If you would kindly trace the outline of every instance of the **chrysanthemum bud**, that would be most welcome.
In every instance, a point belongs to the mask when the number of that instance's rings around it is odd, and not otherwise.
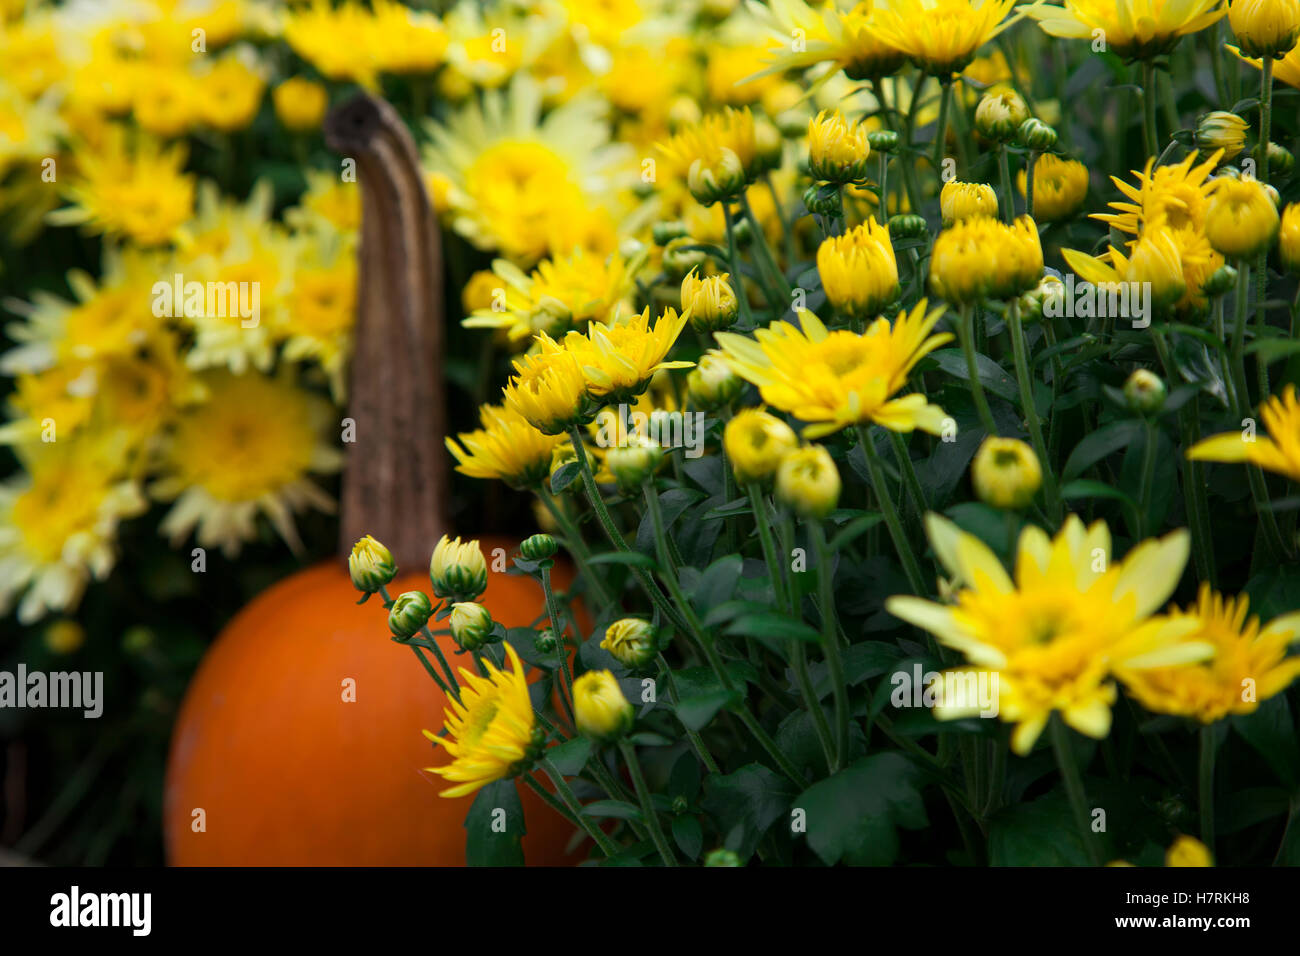
[[[828,301],[841,315],[852,319],[869,321],[877,317],[899,294],[899,282],[896,258],[888,228],[879,225],[873,217],[841,235],[828,238],[819,246],[816,259],[818,271]]]
[[[892,130],[877,130],[867,133],[867,140],[872,150],[883,153],[891,154],[897,149],[899,142],[899,134]]]
[[[605,466],[614,477],[620,489],[624,491],[633,491],[639,488],[656,470],[664,459],[664,449],[657,443],[631,435],[626,444],[610,448],[605,452]]]
[[[381,543],[370,535],[366,535],[355,543],[349,555],[349,571],[352,582],[356,589],[367,594],[376,592],[391,582],[396,575],[397,567],[390,551]]]
[[[534,647],[539,653],[548,655],[556,652],[559,647],[559,643],[554,632],[551,628],[547,627],[540,630],[534,640]]]
[[[1058,137],[1054,128],[1034,117],[1030,117],[1021,123],[1016,133],[1016,139],[1026,148],[1040,152],[1045,152],[1054,148],[1057,142]]]
[[[837,506],[841,490],[841,480],[835,463],[823,446],[814,445],[792,451],[782,459],[777,470],[775,489],[777,499],[801,517],[823,519]]]
[[[1219,268],[1206,279],[1201,288],[1202,293],[1208,297],[1212,298],[1224,295],[1236,287],[1238,276],[1237,270],[1233,266],[1226,264]]]
[[[1042,475],[1040,463],[1032,448],[1018,439],[989,436],[982,443],[972,463],[972,481],[978,498],[989,506],[1007,510],[1016,510],[1026,507],[1032,500],[1041,485]]]
[[[1271,244],[1278,231],[1279,217],[1275,203],[1262,184],[1253,179],[1236,180],[1222,178],[1212,181],[1213,192],[1206,213],[1204,227],[1205,235],[1214,249],[1230,261],[1250,260]]]
[[[1232,0],[1228,9],[1228,21],[1242,51],[1247,56],[1258,58],[1280,58],[1296,46],[1300,33],[1300,0]]]
[[[1023,99],[1015,91],[1006,90],[998,92],[988,92],[983,95],[977,106],[975,116],[975,125],[980,134],[990,140],[1003,143],[1010,142],[1016,135],[1020,127],[1029,117],[1029,111]]]
[[[657,655],[656,631],[652,624],[639,618],[623,618],[610,624],[600,645],[622,664],[631,668],[642,667]]]
[[[688,235],[670,240],[665,246],[662,259],[665,272],[670,276],[676,278],[684,277],[691,269],[703,267],[708,261],[708,254],[700,248],[688,248],[697,245],[695,240]]]
[[[940,192],[940,203],[942,222],[945,228],[963,220],[983,216],[997,217],[998,213],[998,201],[996,193],[990,185],[982,183],[966,183],[953,180],[945,183]]]
[[[783,458],[798,447],[798,441],[792,429],[780,419],[759,409],[745,409],[735,415],[727,424],[724,431],[724,445],[738,483],[743,487],[756,482],[765,482],[774,476]]]
[[[732,150],[722,146],[708,162],[703,158],[697,158],[690,165],[687,178],[688,187],[695,199],[703,205],[710,206],[719,201],[731,201],[740,196],[746,185],[746,173],[740,157]]]
[[[453,605],[449,620],[449,626],[453,637],[462,648],[469,651],[476,651],[488,643],[493,631],[493,620],[487,608],[481,604],[473,602],[460,602]]]
[[[84,645],[86,636],[85,628],[75,620],[67,619],[62,619],[52,622],[46,629],[43,636],[44,647],[51,653],[60,656],[66,656],[74,653]]]
[[[813,184],[806,189],[803,196],[805,206],[812,214],[838,218],[842,218],[842,199],[839,187],[834,185],[818,184]]]
[[[888,221],[888,230],[893,239],[911,239],[920,238],[928,235],[928,226],[923,216],[907,213],[892,215]]]
[[[693,404],[701,410],[713,410],[730,404],[740,394],[744,384],[717,350],[711,350],[702,356],[687,377],[688,394]]]
[[[1271,174],[1284,178],[1290,175],[1294,167],[1295,161],[1293,154],[1284,147],[1274,142],[1270,142],[1267,147],[1267,154]]]
[[[742,865],[740,858],[734,851],[724,848],[720,848],[710,851],[704,858],[704,867],[738,867]]]
[[[1285,270],[1294,274],[1300,274],[1300,204],[1292,203],[1287,206],[1282,214],[1279,235],[1279,257]]]
[[[444,534],[433,551],[430,564],[430,575],[433,591],[437,597],[458,602],[476,600],[487,588],[487,567],[485,558],[477,540],[470,540],[462,543],[459,538],[451,539]]]
[[[704,334],[727,329],[735,322],[738,311],[738,301],[735,293],[728,281],[729,274],[725,273],[709,277],[699,277],[693,268],[684,278],[681,285],[681,306],[683,311],[689,310],[691,326]]]
[[[526,538],[520,545],[520,554],[525,560],[534,562],[546,560],[551,558],[557,553],[557,544],[555,540],[550,534],[540,533]]]
[[[1042,318],[1045,311],[1051,307],[1052,314],[1063,315],[1063,308],[1054,308],[1064,302],[1065,289],[1064,283],[1055,275],[1044,275],[1035,287],[1022,294],[1019,300],[1019,314],[1022,324],[1029,324]]]
[[[398,595],[390,608],[388,622],[391,633],[398,638],[406,639],[412,637],[426,625],[432,613],[432,606],[429,597],[421,591],[408,591]]]
[[[621,737],[631,729],[634,719],[634,711],[613,674],[607,670],[587,672],[576,679],[573,686],[575,721],[577,728],[582,734],[600,742],[611,742]]]
[[[1123,393],[1131,411],[1144,415],[1156,413],[1163,407],[1167,393],[1165,384],[1159,376],[1146,369],[1137,369],[1128,377],[1123,388]]]
[[[679,221],[668,221],[664,222],[657,222],[652,225],[652,239],[657,246],[666,246],[673,240],[682,238],[688,235],[687,227]]]
[[[1249,125],[1243,118],[1234,113],[1225,111],[1212,111],[1201,116],[1197,124],[1195,135],[1197,148],[1208,155],[1219,149],[1224,150],[1221,160],[1225,162],[1234,158],[1242,151]]]
[[[848,120],[842,113],[822,111],[808,125],[809,171],[814,179],[840,185],[863,180],[868,172],[870,149],[867,130],[860,122]]]

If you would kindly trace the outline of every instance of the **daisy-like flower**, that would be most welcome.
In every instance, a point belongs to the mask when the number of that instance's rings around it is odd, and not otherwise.
[[[265,87],[265,81],[258,69],[256,57],[246,48],[242,55],[238,52],[227,54],[218,59],[207,72],[197,78],[195,100],[197,112],[202,121],[218,130],[233,131],[245,128],[257,114]]]
[[[1212,436],[1197,443],[1187,453],[1188,459],[1232,463],[1248,463],[1285,476],[1300,483],[1300,407],[1295,386],[1288,384],[1282,396],[1272,396],[1260,406],[1259,414],[1268,436],[1233,431]]]
[[[563,435],[544,435],[515,411],[503,406],[483,405],[480,409],[481,428],[458,436],[459,441],[447,438],[445,444],[458,463],[456,470],[471,477],[500,480],[517,489],[534,487],[549,474],[555,449],[566,441]]]
[[[930,285],[933,292],[951,303],[961,305],[973,303],[985,298],[1000,299],[1012,298],[1035,287],[1043,274],[1043,255],[1036,223],[1027,216],[1018,217],[1010,226],[989,216],[975,216],[959,221],[939,234],[934,243],[930,266]]]
[[[806,438],[818,438],[851,426],[875,423],[901,433],[917,429],[939,435],[946,413],[919,394],[890,398],[905,386],[909,372],[922,357],[952,339],[949,333],[930,334],[944,311],[941,307],[926,313],[927,301],[923,299],[909,312],[901,311],[893,323],[881,317],[862,334],[846,330],[829,331],[811,311],[799,311],[801,329],[782,320],[756,332],[756,340],[732,332],[715,335],[735,373],[759,387],[763,401],[812,424],[802,432]]]
[[[286,378],[272,379],[252,372],[239,376],[221,370],[202,377],[208,393],[207,401],[181,416],[163,454],[163,476],[150,489],[154,498],[176,501],[159,528],[176,545],[197,529],[197,543],[205,547],[220,546],[227,556],[235,556],[245,542],[255,538],[257,515],[265,515],[282,538],[293,548],[301,547],[293,522],[293,512],[310,507],[328,513],[333,511],[333,500],[312,481],[309,474],[337,471],[343,458],[323,437],[333,417],[329,405]]]
[[[754,3],[750,8],[780,44],[769,46],[768,57],[772,65],[764,74],[804,68],[823,63],[834,63],[834,68],[823,74],[814,84],[813,92],[842,69],[850,79],[863,80],[894,74],[903,63],[904,56],[902,52],[879,37],[873,28],[878,7],[869,0],[858,3],[846,11],[833,4],[814,7],[801,0],[770,0],[764,8]],[[803,49],[795,50],[789,39],[797,34],[804,37]]]
[[[574,355],[544,333],[537,335],[538,352],[522,356],[514,361],[515,375],[503,391],[505,408],[516,413],[544,435],[560,435],[573,426],[584,423],[590,416],[590,401],[587,394],[587,381],[582,366]]]
[[[493,661],[485,659],[486,677],[460,667],[461,692],[459,701],[449,697],[444,712],[445,738],[426,730],[424,736],[445,750],[454,759],[450,764],[425,769],[454,785],[439,792],[442,797],[453,798],[468,795],[497,780],[511,778],[526,771],[539,752],[542,740],[531,703],[523,665],[513,647],[505,642],[504,647],[511,667],[508,671],[499,669]]]
[[[1146,229],[1141,236],[1131,244],[1128,255],[1111,245],[1104,257],[1094,257],[1076,250],[1064,248],[1061,253],[1073,271],[1083,279],[1095,284],[1149,283],[1151,291],[1151,307],[1157,313],[1174,305],[1183,297],[1187,289],[1179,248],[1173,231],[1163,227]]]
[[[996,37],[1024,14],[1008,18],[1015,0],[883,0],[871,19],[876,38],[903,52],[916,66],[945,82],[969,65],[979,48]]]
[[[125,479],[115,438],[107,433],[45,443],[35,442],[15,449],[25,470],[0,486],[0,615],[6,614],[21,594],[17,618],[27,624],[53,611],[72,611],[91,578],[103,579],[115,564],[117,528],[122,521],[142,513],[148,505],[136,482]]]
[[[1287,657],[1288,647],[1300,638],[1300,612],[1278,617],[1261,629],[1258,617],[1248,617],[1249,599],[1244,594],[1234,599],[1213,592],[1207,584],[1202,584],[1196,603],[1184,611],[1172,610],[1172,619],[1194,618],[1200,624],[1186,639],[1210,643],[1216,650],[1213,658],[1192,666],[1119,671],[1119,677],[1137,700],[1151,712],[1192,717],[1207,725],[1230,714],[1246,714],[1255,711],[1261,702],[1284,691],[1300,674],[1300,656]]]
[[[1204,228],[1212,187],[1209,176],[1223,156],[1222,150],[1217,150],[1204,161],[1194,165],[1199,154],[1193,152],[1178,163],[1155,167],[1155,158],[1149,158],[1143,172],[1131,171],[1137,182],[1132,185],[1115,176],[1111,177],[1113,184],[1130,200],[1108,203],[1115,213],[1097,213],[1090,217],[1109,224],[1118,230],[1136,236],[1148,225],[1158,223],[1174,230],[1188,229],[1199,230]]]
[[[132,149],[127,145],[124,131],[115,125],[102,148],[78,152],[78,170],[64,192],[73,205],[49,213],[46,220],[55,225],[81,225],[87,232],[131,239],[143,246],[156,246],[172,241],[191,214],[194,200],[194,176],[182,172],[186,158],[185,145],[179,144],[164,149],[156,141],[140,138]]]
[[[554,337],[594,322],[608,323],[620,307],[627,305],[635,283],[635,276],[645,261],[645,252],[626,258],[616,251],[605,257],[580,248],[568,254],[541,261],[531,273],[526,274],[511,262],[499,258],[493,264],[493,272],[505,297],[500,309],[491,304],[477,309],[461,323],[468,328],[504,328],[511,342],[518,343],[542,331]]]
[[[338,244],[309,242],[299,245],[300,253],[294,265],[291,285],[285,297],[285,308],[278,311],[276,333],[285,338],[282,356],[289,361],[316,360],[328,375],[331,395],[341,403],[346,395],[345,373],[355,318],[358,275],[356,256]]]
[[[1083,163],[1046,152],[1038,158],[1034,166],[1034,213],[1036,220],[1044,222],[1056,222],[1070,217],[1082,207],[1088,190],[1089,178],[1087,167]],[[1018,187],[1021,195],[1026,196],[1027,182],[1026,174],[1023,170],[1018,173]]]
[[[1221,0],[1065,0],[1064,6],[1041,4],[1025,5],[1017,8],[1038,21],[1042,30],[1052,36],[1092,41],[1100,30],[1108,48],[1127,60],[1150,59],[1172,50],[1183,36],[1200,31],[1218,21],[1228,10]]]
[[[681,129],[668,141],[659,145],[659,150],[667,159],[672,174],[684,179],[696,164],[715,165],[729,152],[733,154],[740,167],[745,182],[752,182],[759,172],[754,119],[748,107],[741,109],[728,108],[720,112],[707,115],[697,123]]]
[[[896,258],[888,228],[870,219],[842,235],[827,238],[818,249],[817,266],[827,298],[837,311],[852,319],[869,320],[876,318],[887,305],[897,297],[899,286]]]
[[[1000,718],[1016,725],[1011,741],[1014,753],[1028,754],[1055,710],[1076,731],[1096,739],[1108,735],[1116,692],[1113,675],[1153,667],[1172,667],[1202,660],[1214,652],[1209,644],[1184,639],[1197,625],[1196,619],[1151,618],[1175,589],[1189,555],[1189,538],[1185,530],[1139,544],[1121,561],[1113,557],[1109,529],[1100,521],[1087,528],[1071,513],[1054,539],[1032,524],[1021,532],[1013,578],[984,543],[938,515],[927,516],[927,534],[938,558],[952,578],[952,604],[939,604],[913,596],[891,596],[885,607],[897,617],[934,634],[940,642],[963,653],[971,666],[994,677]],[[974,715],[973,700],[943,699],[936,714],[945,720]]]
[[[590,323],[586,334],[571,332],[564,338],[564,348],[576,358],[587,381],[587,389],[591,396],[605,403],[626,402],[645,391],[655,373],[661,369],[690,368],[693,362],[665,360],[689,318],[689,313],[678,314],[672,307],[666,309],[652,325],[650,307],[638,316],[606,326]]]

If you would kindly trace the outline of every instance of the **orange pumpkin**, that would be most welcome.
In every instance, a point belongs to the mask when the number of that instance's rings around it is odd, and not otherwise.
[[[386,617],[378,598],[360,606],[342,559],[296,573],[261,595],[239,613],[210,648],[187,693],[175,727],[166,779],[164,825],[169,861],[181,865],[463,865],[466,839],[463,823],[473,798],[441,798],[442,780],[430,780],[419,769],[447,761],[419,732],[441,727],[445,698],[408,649],[386,639]],[[389,105],[364,95],[332,112],[325,125],[328,142],[357,163],[363,204],[357,317],[349,393],[350,445],[342,488],[340,553],[368,532],[388,546],[401,568],[424,568],[448,522],[444,511],[450,495],[442,386],[443,306],[439,239],[411,135]],[[546,613],[542,587],[530,577],[491,573],[483,602],[496,620],[508,626],[526,626]],[[521,784],[527,831],[523,846],[529,864],[577,862],[564,852],[574,829]],[[430,586],[427,577],[408,574],[390,584],[390,594]],[[497,546],[513,554],[518,542],[479,537],[488,560]],[[557,587],[565,588],[572,574],[559,564],[554,570]],[[442,637],[444,653],[453,661],[454,642]]]
[[[164,830],[169,862],[175,865],[448,865],[464,863],[466,837],[463,822],[473,797],[448,799],[437,796],[444,782],[419,770],[448,760],[420,731],[440,728],[446,698],[407,649],[386,638],[386,618],[377,595],[361,607],[346,572],[331,561],[297,573],[267,590],[241,611],[209,650],[189,689],[174,731],[165,789]],[[575,830],[520,782],[527,832],[523,842],[526,863],[548,865],[578,862],[582,855],[564,852]],[[491,573],[483,602],[506,627],[530,625],[543,604],[540,586],[528,577]],[[401,575],[390,587],[390,593],[429,587],[425,575]],[[439,640],[453,668],[469,665],[448,636]],[[515,542],[486,538],[481,542],[487,556],[498,546],[513,554]],[[567,588],[572,573],[559,564],[553,572],[557,588]],[[355,691],[354,703],[344,699],[348,680]],[[204,831],[195,830],[198,809],[203,811]]]

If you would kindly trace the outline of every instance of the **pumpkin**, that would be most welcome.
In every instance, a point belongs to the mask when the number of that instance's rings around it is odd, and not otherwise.
[[[440,729],[446,698],[407,649],[385,638],[386,616],[377,597],[360,606],[345,565],[352,544],[368,532],[385,543],[402,569],[426,568],[434,545],[450,526],[444,511],[450,495],[442,395],[443,290],[439,237],[410,134],[389,104],[363,94],[329,114],[325,131],[330,147],[355,161],[362,193],[358,309],[349,391],[351,431],[341,497],[340,558],[293,574],[250,602],[214,641],[189,687],[174,729],[165,785],[164,833],[169,862],[179,865],[453,865],[465,862],[464,820],[473,798],[441,798],[442,782],[419,771],[448,758],[422,738],[421,729]],[[578,862],[565,851],[575,830],[520,782],[527,831],[523,846],[527,863]],[[491,573],[482,602],[504,626],[526,626],[546,614],[542,588],[530,577]],[[428,577],[408,573],[390,584],[389,593],[429,588]],[[496,547],[515,553],[517,542],[479,536],[489,562]],[[552,570],[558,587],[565,588],[573,573],[560,563]],[[451,638],[440,637],[445,656],[459,664]]]

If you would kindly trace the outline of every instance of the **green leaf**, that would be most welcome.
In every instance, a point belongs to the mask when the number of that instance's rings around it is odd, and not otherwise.
[[[1094,498],[1106,498],[1119,501],[1132,510],[1132,514],[1136,515],[1139,510],[1139,505],[1132,497],[1122,491],[1103,482],[1089,479],[1076,479],[1063,486],[1061,490],[1062,499],[1068,500]]]
[[[592,742],[584,736],[578,736],[546,750],[545,756],[563,776],[570,777],[577,776],[585,766],[591,756]]]
[[[742,695],[738,692],[722,689],[703,694],[680,699],[675,706],[676,715],[683,725],[694,731],[699,731],[709,724],[719,711],[741,701]]]
[[[900,753],[890,751],[860,758],[835,775],[810,787],[794,801],[794,806],[806,812],[807,842],[824,864],[833,865],[841,861],[851,865],[886,866],[895,862],[898,849],[897,827],[918,831],[928,825],[922,793],[925,775],[914,763]]]
[[[1031,802],[1014,805],[995,815],[990,822],[989,839],[989,861],[991,866],[1090,866],[1092,861],[1079,833],[1066,797],[1060,793],[1053,793]]]
[[[880,523],[883,519],[883,514],[877,512],[862,515],[852,520],[830,540],[829,545],[831,553],[837,553],[866,531]]]
[[[1265,759],[1281,781],[1292,791],[1296,788],[1300,767],[1300,749],[1297,745],[1294,724],[1286,696],[1279,694],[1261,704],[1255,712],[1247,715],[1232,715],[1231,722],[1233,729]]]
[[[1142,423],[1134,420],[1125,420],[1106,425],[1089,434],[1075,446],[1064,467],[1062,477],[1067,482],[1079,476],[1088,468],[1105,457],[1136,442],[1142,431]]]
[[[595,818],[612,818],[639,821],[644,818],[639,807],[626,801],[612,800],[607,799],[593,802],[585,805],[581,811],[583,816]]]
[[[1016,404],[1019,404],[1019,391],[1015,380],[994,360],[982,354],[976,354],[976,370],[981,383],[987,391]],[[933,360],[941,370],[964,382],[969,381],[969,377],[965,357],[960,349],[939,349],[927,356],[927,360]]]
[[[1273,337],[1257,340],[1246,346],[1244,350],[1246,353],[1259,355],[1266,364],[1274,362],[1300,352],[1300,340],[1287,337]]]
[[[600,554],[588,559],[588,565],[601,564],[610,564],[634,566],[650,569],[656,569],[658,565],[656,560],[649,555],[638,552],[631,552],[615,551]]]
[[[463,824],[467,832],[466,861],[469,866],[521,866],[525,863],[521,840],[526,832],[523,809],[515,783],[511,780],[498,780],[480,789],[473,802]]]
[[[790,640],[801,640],[814,643],[821,641],[821,635],[817,630],[800,620],[775,612],[767,612],[756,614],[748,614],[733,621],[726,629],[726,634],[752,638],[759,641],[783,659],[786,652],[786,642]]]
[[[713,608],[731,599],[740,579],[744,558],[738,554],[729,554],[718,559],[703,572],[697,585],[690,596],[696,606],[706,608]]]
[[[722,837],[724,846],[737,854],[743,862],[753,855],[759,841],[773,823],[787,813],[794,790],[790,783],[770,768],[758,763],[751,763],[727,775],[712,775],[706,778],[701,806],[711,818]]]
[[[681,851],[688,860],[695,860],[699,858],[703,845],[703,831],[699,819],[694,816],[684,816],[673,817],[671,826],[673,838]]]
[[[558,494],[570,485],[580,474],[579,464],[575,461],[563,463],[551,476],[550,482],[552,494]]]

